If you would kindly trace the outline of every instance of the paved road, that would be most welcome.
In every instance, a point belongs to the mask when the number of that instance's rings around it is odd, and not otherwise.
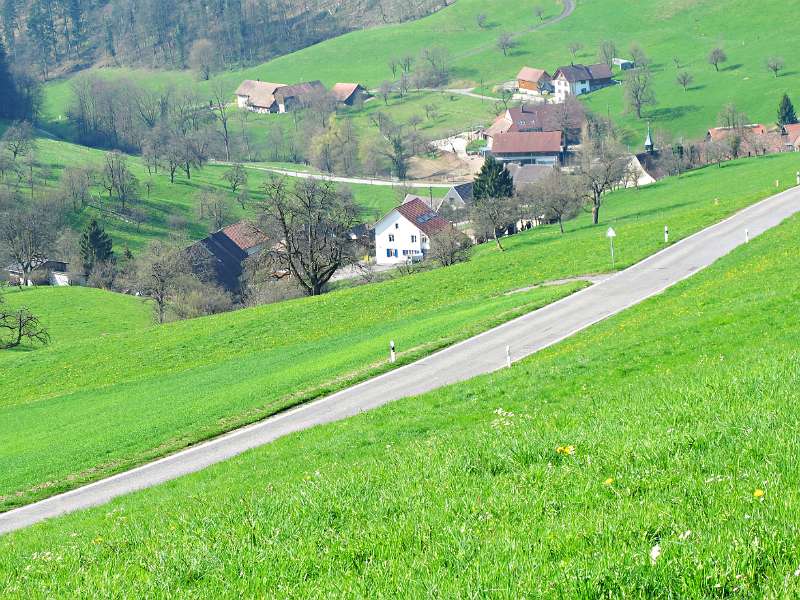
[[[562,340],[587,327],[638,303],[699,271],[745,242],[747,229],[751,238],[780,223],[786,218],[800,211],[800,188],[795,188],[754,205],[724,221],[679,242],[620,273],[557,302],[411,364],[333,395],[302,406],[149,464],[66,493],[0,515],[0,533],[12,531],[55,516],[107,502],[113,498],[194,472],[291,433],[352,416],[406,396],[415,395],[503,368],[506,363],[506,347],[510,346],[513,360],[518,360]]]

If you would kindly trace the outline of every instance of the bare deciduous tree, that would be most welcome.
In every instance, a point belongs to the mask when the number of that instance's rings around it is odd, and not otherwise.
[[[609,191],[621,181],[628,161],[616,143],[610,140],[602,139],[585,139],[578,154],[579,160],[579,175],[582,180],[584,195],[591,204],[592,218],[593,224],[599,224],[599,216],[604,194]]]
[[[10,349],[18,346],[25,340],[36,342],[46,345],[50,342],[50,337],[48,332],[42,325],[37,317],[24,307],[15,310],[6,308],[2,294],[0,292],[0,349]]]
[[[320,295],[324,287],[337,270],[354,262],[353,246],[350,231],[357,223],[358,211],[350,196],[337,190],[331,182],[320,181],[313,178],[291,182],[285,178],[272,176],[264,184],[265,199],[261,205],[261,220],[267,234],[275,243],[258,257],[262,272],[272,279],[292,278],[301,286],[307,295]]]
[[[686,91],[690,85],[691,86],[694,81],[694,77],[688,71],[683,71],[677,74],[676,82]]]
[[[628,109],[636,113],[638,118],[642,119],[642,109],[646,106],[652,106],[657,104],[657,102],[652,84],[652,77],[649,71],[644,68],[636,68],[627,72],[626,78],[624,84],[624,91]]]
[[[33,152],[36,146],[36,141],[32,125],[26,121],[16,121],[5,132],[2,137],[3,146],[11,153],[14,161],[20,156],[25,156]]]
[[[713,49],[709,54],[707,59],[709,64],[713,66],[718,73],[719,71],[719,65],[727,61],[727,56],[722,48],[717,47]]]
[[[503,198],[492,198],[488,197],[475,200],[472,209],[472,219],[475,225],[482,234],[493,239],[499,250],[504,251],[500,238],[508,228],[513,226],[519,218],[519,206],[518,199],[513,197]]]
[[[229,168],[223,175],[223,179],[227,181],[233,193],[236,194],[238,190],[247,184],[248,179],[247,172],[242,163],[236,163]]]
[[[610,67],[613,63],[613,59],[615,58],[617,53],[617,49],[616,45],[613,41],[609,40],[604,40],[601,44],[598,55],[600,60],[605,63]]]
[[[518,44],[511,33],[505,32],[499,35],[496,44],[498,49],[502,51],[504,56],[508,56],[508,51],[514,48]]]
[[[519,190],[520,201],[528,207],[528,212],[535,220],[554,221],[558,223],[562,234],[564,233],[563,222],[577,215],[580,211],[584,202],[584,194],[579,180],[574,176],[568,175],[557,169],[554,170],[537,183],[526,186]]]
[[[430,237],[430,248],[428,256],[431,260],[438,262],[441,266],[445,267],[468,260],[469,256],[468,250],[470,245],[469,238],[454,227],[446,227]]]
[[[56,237],[56,219],[50,206],[40,202],[26,203],[17,202],[5,208],[0,213],[0,258],[8,259],[16,263],[22,272],[24,285],[32,285],[32,274],[49,259]]]
[[[572,56],[573,62],[578,54],[584,47],[583,43],[579,42],[573,42],[568,45],[569,51]]]
[[[766,63],[767,69],[773,73],[776,78],[779,76],[779,72],[785,67],[785,62],[783,58],[778,56],[774,56],[767,59]]]

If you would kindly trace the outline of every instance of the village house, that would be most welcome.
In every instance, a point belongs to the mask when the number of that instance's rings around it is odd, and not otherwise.
[[[551,76],[544,70],[525,66],[522,68],[517,76],[517,91],[522,94],[528,94],[539,95],[544,92],[552,93],[553,89]]]
[[[222,288],[232,293],[238,293],[242,287],[240,279],[247,259],[259,253],[264,247],[268,239],[266,235],[250,223],[241,221],[210,234],[205,238],[188,247],[187,252],[190,256],[201,259],[209,259],[213,269],[213,281]]]
[[[635,63],[631,60],[620,58],[613,58],[612,64],[621,70],[630,70],[635,68]]]
[[[555,167],[551,165],[535,164],[531,164],[521,165],[513,163],[508,163],[505,168],[511,175],[513,180],[515,189],[519,189],[529,185],[535,184],[539,182],[552,172]]]
[[[342,105],[351,106],[359,105],[372,96],[368,92],[362,85],[355,83],[336,83],[331,89],[331,93],[337,102]]]
[[[582,104],[578,100],[571,99],[561,104],[524,105],[508,109],[498,116],[492,125],[481,133],[490,148],[495,135],[512,132],[534,132],[563,131],[566,145],[579,144],[586,122],[586,112]]]
[[[277,90],[286,86],[285,84],[265,82],[250,80],[245,80],[238,88],[235,93],[237,98],[237,105],[239,108],[262,114],[279,112],[279,107],[274,94]]]
[[[492,142],[491,153],[498,161],[505,163],[550,165],[554,166],[560,164],[563,151],[563,135],[561,131],[553,131],[551,132],[511,132],[495,135]]]
[[[783,126],[782,130],[783,138],[783,145],[786,150],[793,151],[800,151],[800,124],[788,124]]]
[[[408,196],[405,202],[391,211],[375,224],[375,234],[376,263],[380,265],[392,265],[423,260],[430,249],[431,237],[453,226],[430,207],[422,198],[415,196]]]
[[[613,83],[611,67],[604,63],[586,66],[578,64],[558,68],[553,77],[553,83],[556,102],[564,102],[568,96],[576,96],[588,93],[609,85]]]
[[[292,85],[246,80],[236,89],[237,106],[260,114],[275,113],[285,113],[290,111],[294,108],[306,104],[316,95],[326,94],[326,88],[318,81],[300,83]]]
[[[749,124],[744,126],[732,127],[720,127],[712,128],[707,131],[706,138],[706,143],[730,144],[731,156],[735,158],[741,156],[760,155],[781,152],[785,150],[785,141],[780,130],[776,132],[770,131],[763,124]]]
[[[452,186],[444,196],[438,203],[435,210],[440,210],[442,206],[448,206],[454,210],[466,208],[472,204],[473,198],[473,182],[469,182]]]
[[[11,265],[7,268],[8,280],[11,285],[23,286],[41,285],[64,286],[70,285],[70,278],[68,270],[68,263],[61,261],[47,259],[41,262],[33,271],[27,280],[26,279],[22,266],[18,264]]]

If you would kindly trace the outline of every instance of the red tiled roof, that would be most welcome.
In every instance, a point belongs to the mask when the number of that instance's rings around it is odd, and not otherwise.
[[[725,139],[735,128],[731,127],[719,127],[715,128],[712,128],[707,131],[712,141],[720,141]],[[765,135],[767,132],[765,127],[760,124],[745,125],[742,129],[750,130],[754,135]]]
[[[452,226],[449,222],[434,211],[424,202],[419,197],[406,202],[395,209],[405,218],[430,237]]]
[[[558,153],[561,151],[562,137],[562,131],[553,131],[551,132],[511,132],[499,134],[494,136],[491,150],[493,154],[550,153]]]
[[[788,139],[789,143],[793,144],[800,141],[800,124],[788,124],[784,126]]]
[[[517,79],[519,80],[537,83],[541,80],[550,81],[551,78],[547,71],[540,69],[528,67],[523,67],[517,75]]]
[[[224,228],[221,231],[238,247],[245,252],[255,247],[266,243],[268,239],[264,233],[251,224],[245,221],[241,221]]]
[[[356,83],[336,83],[331,89],[332,95],[340,102],[345,102],[357,91],[360,86]]]
[[[248,97],[248,103],[259,108],[269,108],[275,103],[275,92],[279,89],[286,87],[285,84],[265,82],[250,80],[244,80],[237,89],[235,93],[238,96],[243,96]]]

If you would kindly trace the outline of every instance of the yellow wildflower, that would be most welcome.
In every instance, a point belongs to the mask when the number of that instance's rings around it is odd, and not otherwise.
[[[613,477],[609,477],[603,482],[605,486],[610,486],[614,483],[614,479]]]
[[[764,490],[760,489],[756,489],[753,493],[754,498],[759,499],[763,498],[765,494]]]

